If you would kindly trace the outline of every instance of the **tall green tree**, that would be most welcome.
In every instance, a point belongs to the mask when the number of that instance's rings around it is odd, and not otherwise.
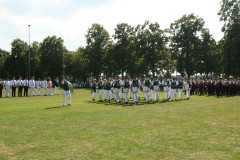
[[[86,43],[87,41],[86,50],[86,55],[89,61],[89,65],[88,63],[90,74],[91,72],[92,76],[98,78],[103,72],[103,68],[107,53],[107,49],[109,42],[110,37],[109,34],[103,26],[99,24],[93,24],[91,28],[89,28],[87,33],[86,36]]]
[[[58,38],[55,36],[51,36],[53,37],[48,36],[48,37],[43,40],[43,41],[40,45],[40,50],[39,48],[40,54],[40,65],[42,76],[49,77],[49,76],[54,78],[55,77],[61,77],[63,73],[63,56],[66,52],[67,51],[65,47],[63,42],[64,42],[62,38]]]
[[[7,69],[6,60],[9,58],[10,54],[10,53],[4,50],[0,49],[0,77],[2,78],[6,78],[7,75],[8,77]]]
[[[134,48],[133,44],[134,42],[134,37],[135,35],[134,28],[126,23],[121,23],[120,25],[119,23],[115,29],[115,33],[113,36],[114,40],[116,41],[114,45],[113,58],[115,62],[114,69],[122,74],[123,77],[124,73],[124,72],[128,72],[129,68],[131,67],[129,64],[132,60]]]
[[[221,3],[221,8],[218,14],[219,16],[220,14],[220,21],[223,21],[224,23],[222,30],[224,33],[223,44],[221,49],[224,56],[224,71],[227,76],[232,75],[236,77],[240,77],[240,44],[240,15],[240,1],[238,0],[222,0]]]
[[[138,47],[140,54],[144,60],[142,66],[144,66],[146,68],[142,70],[145,70],[147,73],[150,69],[154,77],[160,67],[158,62],[163,59],[163,52],[166,48],[166,45],[168,41],[168,39],[164,31],[160,29],[160,25],[157,23],[151,23],[148,21],[146,21],[141,27],[138,34]]]
[[[204,29],[204,20],[201,18],[192,14],[188,15],[184,15],[179,19],[170,25],[170,30],[172,34],[171,39],[171,45],[172,51],[176,54],[177,60],[177,71],[181,73],[183,75],[187,74],[188,78],[196,72],[197,65],[200,59],[199,57],[201,56],[201,52],[199,52],[201,44],[201,40],[200,36],[202,33]]]
[[[6,65],[8,66],[8,70],[9,76],[17,76],[15,77],[22,76],[28,76],[28,46],[27,42],[22,41],[24,40],[18,39],[14,39],[12,43],[11,44],[12,46],[11,50],[11,54],[8,60],[7,61]]]
[[[32,43],[30,47],[30,65],[31,75],[33,75],[38,78],[42,77],[41,76],[40,63],[40,46],[39,42],[36,42],[36,41]]]

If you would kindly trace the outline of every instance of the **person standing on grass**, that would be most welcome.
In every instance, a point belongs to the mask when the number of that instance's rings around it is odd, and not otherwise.
[[[22,97],[22,92],[24,84],[22,80],[22,78],[20,75],[18,82],[17,80],[18,92],[18,97]]]
[[[52,95],[53,94],[52,87],[52,83],[51,78],[49,78],[48,85],[48,91],[49,95]]]
[[[28,77],[26,77],[24,81],[24,96],[28,96],[28,90],[29,84]]]
[[[59,95],[59,91],[60,85],[59,79],[60,78],[56,77],[55,82],[55,95]]]
[[[41,81],[39,77],[38,80],[36,83],[37,92],[36,93],[37,96],[41,96],[40,89],[41,91]]]
[[[100,77],[98,82],[97,85],[99,97],[99,102],[102,102],[103,86],[103,82],[101,77]]]
[[[67,77],[62,81],[63,87],[63,106],[65,106],[66,96],[68,96],[68,106],[71,106],[71,94],[70,90],[71,84],[69,81],[69,77]]]
[[[9,97],[9,92],[11,85],[11,81],[10,83],[9,79],[8,77],[4,83],[4,87],[6,90],[6,97]]]
[[[47,90],[48,84],[46,78],[47,77],[44,77],[44,81],[43,79],[41,86],[42,84],[42,88],[44,88],[43,95],[46,96],[47,96]]]
[[[0,78],[0,99],[2,96],[3,84],[2,78]]]
[[[92,81],[90,88],[91,86],[92,100],[93,101],[95,101],[96,91],[97,86],[96,79],[94,79],[93,82]]]
[[[16,95],[17,81],[16,82],[15,77],[13,77],[11,83],[12,93],[12,97],[15,97]]]
[[[30,78],[32,79],[29,81],[30,92],[30,96],[35,96],[34,90],[35,86],[34,76]]]

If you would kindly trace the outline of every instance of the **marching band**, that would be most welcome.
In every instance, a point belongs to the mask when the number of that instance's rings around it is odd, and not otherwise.
[[[220,79],[216,80],[212,79],[207,80],[199,79],[201,80],[188,79],[190,78],[185,79],[181,78],[178,80],[165,77],[161,82],[156,76],[152,81],[147,75],[142,82],[135,75],[133,79],[127,76],[125,80],[121,80],[118,76],[114,78],[109,78],[107,82],[103,82],[101,77],[97,83],[95,79],[90,85],[92,93],[92,99],[95,100],[96,92],[98,89],[99,98],[99,102],[102,102],[102,95],[106,89],[106,94],[104,94],[105,101],[110,102],[114,99],[116,103],[120,103],[124,94],[125,103],[128,105],[131,93],[133,97],[132,103],[134,104],[139,102],[140,98],[140,91],[143,90],[145,103],[149,103],[151,99],[155,102],[159,102],[159,92],[163,91],[164,96],[162,101],[169,101],[171,97],[171,101],[182,100],[183,91],[185,91],[187,101],[189,98],[190,100],[190,95],[198,94],[203,96],[203,93],[208,93],[208,95],[215,95],[218,97],[226,95],[227,96],[232,96],[240,94],[240,82],[232,79]],[[113,98],[109,98],[111,94],[113,94]],[[178,92],[178,97],[176,96]]]

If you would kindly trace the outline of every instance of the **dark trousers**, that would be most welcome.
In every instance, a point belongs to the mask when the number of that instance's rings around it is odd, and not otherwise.
[[[24,86],[24,96],[28,96],[28,86]]]
[[[15,97],[16,95],[16,87],[12,86],[12,97]]]
[[[2,97],[2,92],[3,88],[0,87],[0,97]]]
[[[22,97],[22,94],[23,86],[19,86],[18,89],[18,97]]]

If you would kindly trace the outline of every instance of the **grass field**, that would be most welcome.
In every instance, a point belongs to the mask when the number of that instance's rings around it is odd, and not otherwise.
[[[91,99],[90,91],[85,89],[74,90],[72,97],[72,107],[62,107],[62,95],[58,96],[15,98],[0,98],[0,159],[62,159],[123,159],[139,160],[142,159],[197,159],[205,160],[226,159],[240,159],[240,96],[219,99],[215,97],[199,96],[193,96],[188,100],[173,102],[144,104],[143,100],[139,105],[106,103],[92,102]],[[161,92],[160,98],[164,97]]]

